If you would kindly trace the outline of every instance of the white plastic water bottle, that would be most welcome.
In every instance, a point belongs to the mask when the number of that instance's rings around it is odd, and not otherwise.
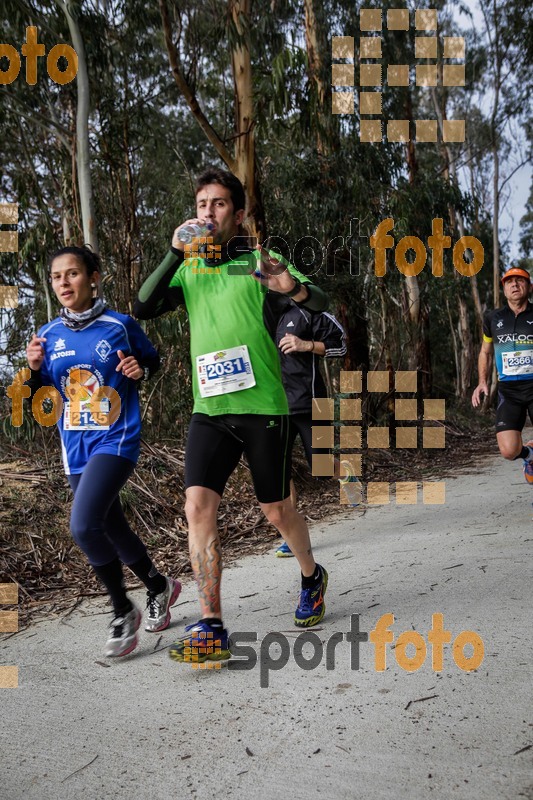
[[[353,507],[360,505],[363,500],[363,494],[362,485],[358,478],[353,474],[351,464],[346,461],[341,461],[341,466],[345,470],[345,475],[339,479],[340,489],[341,504]]]
[[[178,231],[178,237],[179,241],[185,244],[189,244],[194,238],[207,236],[210,233],[214,226],[210,223],[199,224],[197,223],[191,223],[184,226]]]

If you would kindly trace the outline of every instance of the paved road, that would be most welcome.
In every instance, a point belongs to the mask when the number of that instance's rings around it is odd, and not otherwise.
[[[169,629],[162,636],[144,633],[137,653],[116,662],[101,656],[108,618],[101,604],[90,602],[68,616],[43,621],[0,643],[0,664],[19,665],[20,688],[0,691],[2,722],[0,796],[3,800],[156,800],[160,798],[322,798],[453,798],[457,800],[533,798],[532,628],[531,621],[532,490],[523,481],[519,466],[498,460],[485,461],[482,473],[447,481],[446,505],[374,507],[363,518],[352,513],[313,527],[317,557],[330,571],[327,619],[295,660],[296,632],[291,623],[297,580],[296,562],[266,555],[243,559],[225,573],[223,587],[225,619],[234,632],[258,634],[254,652],[265,657],[253,669],[200,671],[171,661],[164,650],[184,624],[197,620],[195,585],[186,584]],[[434,614],[442,614],[453,641],[463,630],[474,631],[484,641],[484,660],[475,672],[465,672],[455,664],[451,643],[444,646],[443,671],[433,672],[430,646],[423,666],[410,674],[397,664],[395,643],[402,632],[415,630],[426,639]],[[334,669],[332,635],[349,632],[351,615],[359,614],[360,630],[369,632],[386,612],[394,614],[394,643],[386,645],[386,671],[375,671],[375,646],[361,642],[359,669],[353,669],[357,647],[344,639],[336,645]],[[282,669],[272,670],[274,660],[284,657],[282,646],[264,636],[283,631],[291,653]],[[313,670],[301,669],[302,658],[319,657],[323,657]],[[403,657],[412,658],[416,649],[408,647]],[[466,646],[463,655],[471,658],[474,648]]]

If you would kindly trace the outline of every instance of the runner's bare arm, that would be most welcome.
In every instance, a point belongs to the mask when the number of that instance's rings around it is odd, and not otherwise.
[[[492,366],[493,350],[493,346],[492,342],[487,342],[483,341],[478,358],[478,385],[474,391],[472,397],[472,404],[476,409],[481,403],[481,395],[487,396],[489,392],[488,387],[488,377]]]

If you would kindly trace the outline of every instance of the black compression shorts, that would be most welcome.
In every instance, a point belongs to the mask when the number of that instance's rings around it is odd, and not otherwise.
[[[504,387],[501,381],[498,385],[498,403],[496,411],[496,431],[497,433],[509,430],[516,431],[522,431],[526,420],[526,413],[533,424],[533,381],[527,381],[516,381],[515,384],[520,384],[520,386],[509,387],[506,383]]]
[[[199,486],[211,489],[222,496],[227,480],[236,467],[242,454],[245,454],[250,470],[257,499],[262,503],[272,503],[286,499],[290,493],[290,482],[291,464],[288,434],[288,416],[245,414],[211,416],[201,413],[194,413],[191,419],[187,439],[185,461],[185,487]]]

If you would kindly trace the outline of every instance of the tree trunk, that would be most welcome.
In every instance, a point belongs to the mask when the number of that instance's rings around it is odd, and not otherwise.
[[[338,137],[334,126],[335,122],[330,110],[331,104],[327,102],[329,89],[329,85],[326,81],[327,70],[324,61],[328,48],[328,42],[324,18],[324,6],[318,4],[317,0],[304,0],[306,46],[310,87],[312,120],[315,130],[317,151],[320,157],[326,157],[332,152],[337,150],[339,146]]]
[[[493,191],[494,195],[493,204],[493,285],[494,307],[498,308],[500,304],[500,286],[499,263],[499,149],[496,141],[493,141],[493,149],[492,147],[494,166]],[[498,136],[494,125],[493,130],[493,136]]]
[[[458,396],[461,376],[460,367],[460,362],[459,349],[457,337],[448,298],[446,298],[446,306],[450,327],[450,333],[453,346],[455,368],[456,380],[456,396]]]
[[[444,142],[443,121],[446,117],[446,111],[441,111],[437,99],[436,93],[433,87],[431,91],[434,108],[437,116],[442,142],[442,147],[446,158],[449,171],[448,179],[458,187],[458,182],[456,164],[456,159],[448,145]],[[476,317],[480,330],[483,322],[483,315],[479,293],[477,278],[475,274],[470,277],[470,282]],[[453,214],[452,224],[454,228],[456,222],[460,238],[465,237],[464,221],[460,211],[450,209],[450,213]],[[475,194],[472,190],[472,195],[474,198]],[[456,272],[456,277],[459,277]]]
[[[264,234],[264,214],[256,188],[256,180],[253,89],[250,47],[248,32],[251,0],[229,0],[229,10],[237,35],[237,40],[231,51],[231,59],[234,82],[235,124],[235,174],[242,182],[248,198],[247,223],[250,233],[261,241]]]
[[[235,94],[235,116],[234,155],[230,151],[224,141],[210,123],[201,108],[193,89],[186,79],[180,60],[179,53],[173,41],[171,20],[166,0],[159,0],[159,4],[164,36],[170,64],[174,78],[196,121],[230,171],[240,179],[247,193],[249,205],[247,223],[251,233],[261,239],[264,229],[264,213],[256,180],[253,93],[251,59],[247,30],[249,26],[250,0],[229,0],[229,16],[237,34],[237,42],[231,50],[231,57]]]
[[[465,400],[469,393],[474,362],[473,345],[467,305],[463,297],[459,296],[458,301],[458,317],[459,339],[461,343],[460,356],[460,369],[456,395]]]
[[[489,32],[490,22],[488,18],[486,9],[481,6],[491,46],[491,53],[493,61],[492,66],[494,74],[494,90],[492,110],[490,125],[491,135],[491,146],[494,167],[493,180],[493,293],[494,308],[498,308],[500,304],[499,248],[499,199],[500,195],[499,178],[499,134],[498,130],[500,111],[500,91],[502,84],[502,58],[500,48],[502,46],[499,22],[499,11],[496,0],[492,2],[492,21],[493,31],[491,36]]]
[[[411,345],[408,361],[408,369],[421,370],[423,385],[431,385],[431,376],[429,346],[429,340],[426,329],[427,323],[427,310],[422,308],[418,276],[405,276],[404,282],[407,305],[407,323],[410,331]],[[411,138],[405,148],[409,181],[411,188],[415,184],[418,167],[416,156],[416,146]],[[410,122],[413,126],[413,112],[411,96],[408,91],[406,105],[406,117]]]
[[[128,94],[126,89],[123,131],[124,165],[126,185],[124,202],[126,231],[125,230],[126,245],[124,249],[124,254],[126,277],[127,294],[125,307],[131,310],[136,293],[136,288],[139,284],[142,263],[140,256],[136,257],[137,250],[140,238],[137,211],[134,171],[131,161],[131,146],[127,112]]]
[[[98,252],[98,241],[90,167],[90,151],[88,127],[90,105],[89,82],[84,45],[77,19],[72,13],[73,6],[62,0],[57,0],[66,17],[74,49],[78,55],[77,91],[76,138],[78,183],[80,199],[84,243],[90,245],[94,251]],[[77,13],[79,6],[74,6]]]
[[[430,396],[432,389],[432,373],[430,353],[429,328],[429,310],[426,304],[421,309],[418,327],[417,352],[417,370],[419,375],[418,388],[424,398]]]
[[[338,312],[339,320],[345,331],[346,337],[347,352],[344,358],[343,368],[348,371],[361,369],[369,370],[369,356],[367,320],[358,314],[355,309],[351,308],[349,302],[341,301],[338,307]]]

